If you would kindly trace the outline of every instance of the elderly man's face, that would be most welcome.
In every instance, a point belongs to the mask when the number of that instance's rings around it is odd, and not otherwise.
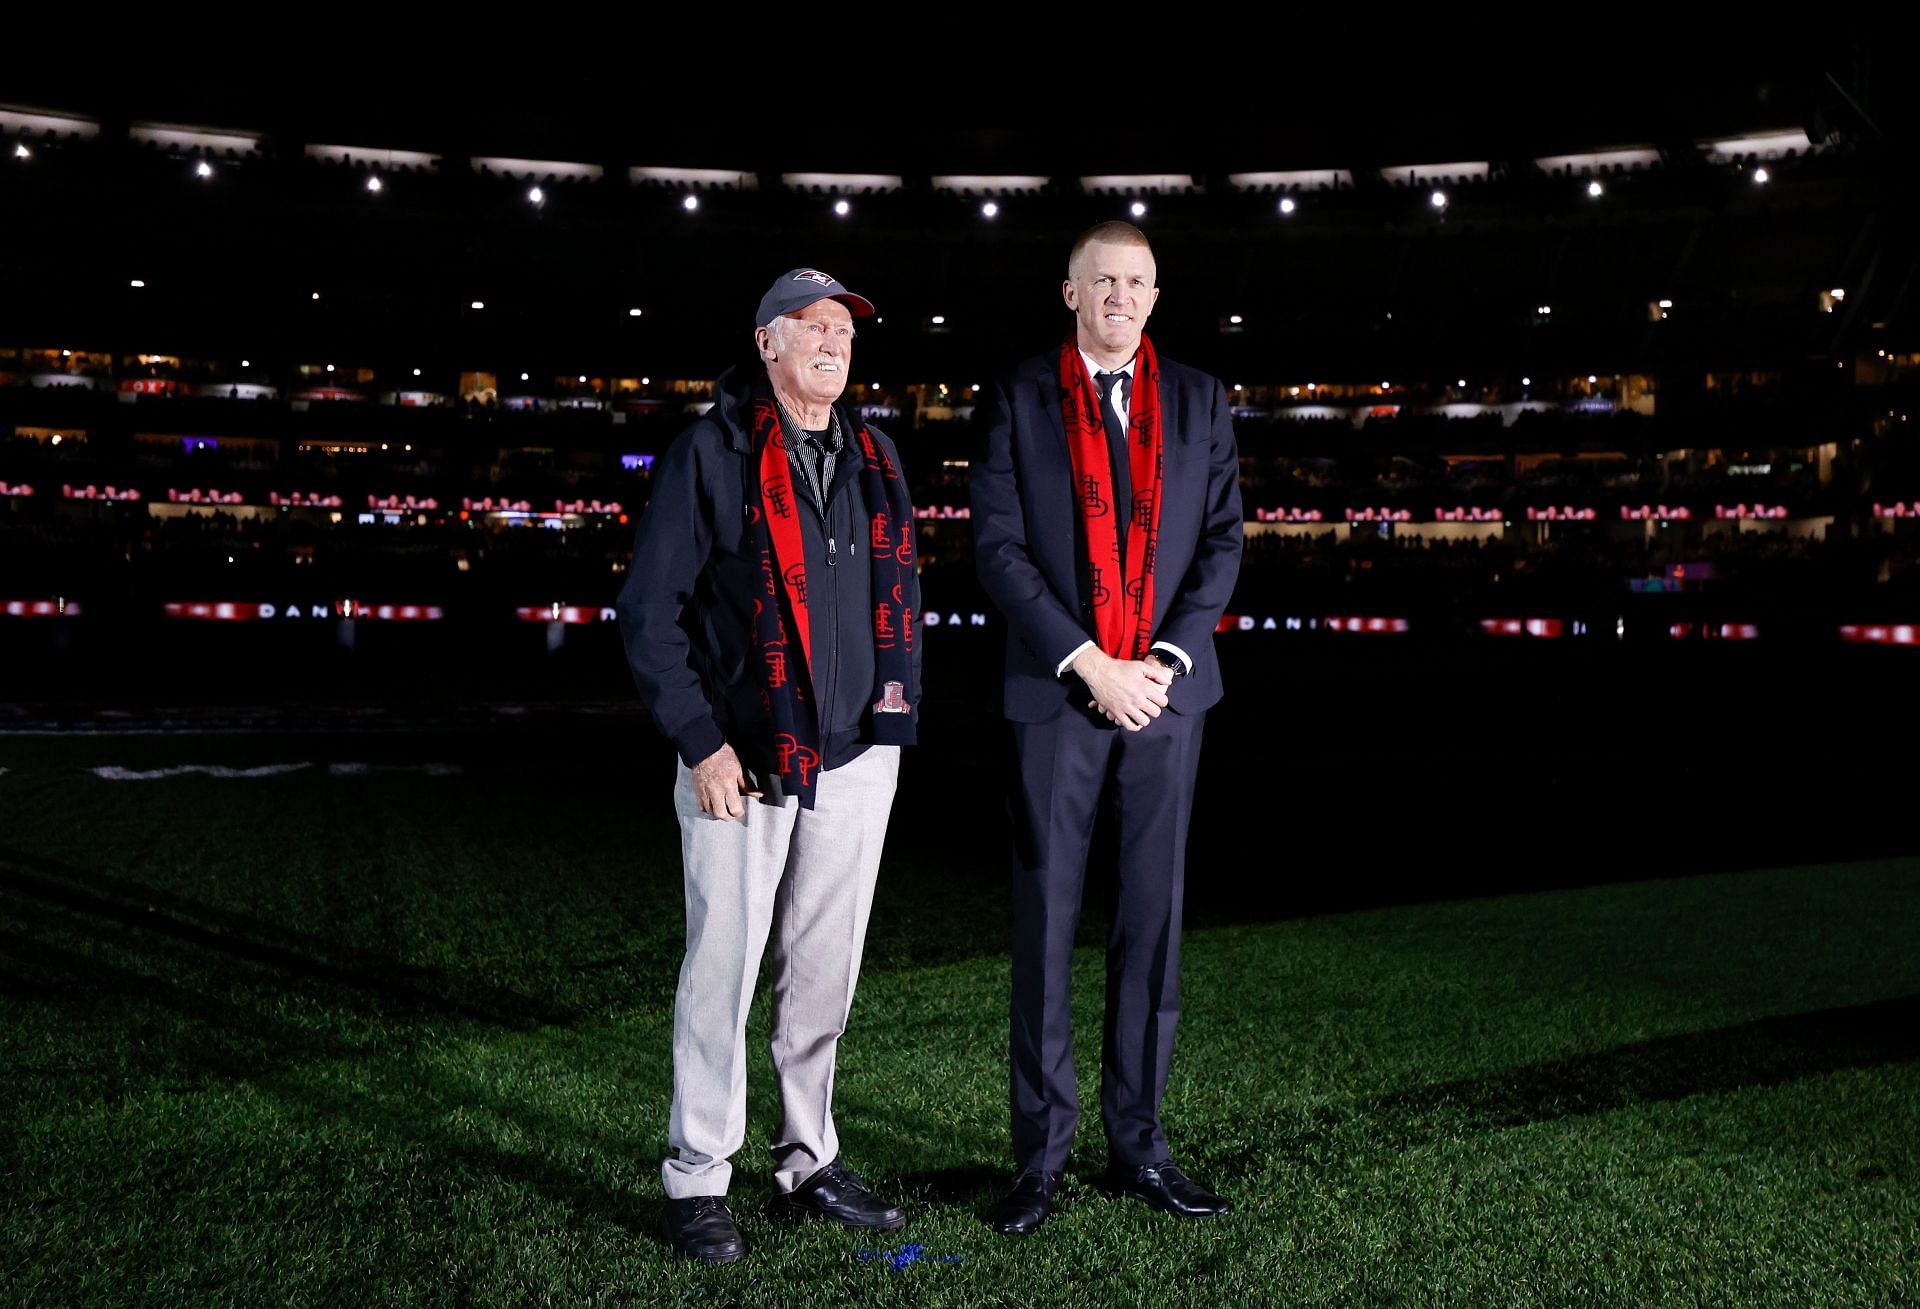
[[[787,316],[777,335],[761,327],[757,335],[775,389],[814,404],[830,404],[841,396],[849,380],[854,332],[850,310],[837,300],[823,299]]]
[[[1091,354],[1109,356],[1117,366],[1136,353],[1145,324],[1158,297],[1155,262],[1149,249],[1143,246],[1092,242],[1083,248],[1062,289],[1066,303],[1076,316],[1078,343]]]

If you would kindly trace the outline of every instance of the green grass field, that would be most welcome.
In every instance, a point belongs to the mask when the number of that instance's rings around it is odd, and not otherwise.
[[[725,1269],[677,1261],[655,1235],[681,895],[664,771],[655,760],[589,776],[530,764],[441,777],[396,773],[109,782],[80,765],[317,758],[294,743],[238,738],[0,742],[0,1304],[471,1305],[1880,1305],[1920,1298],[1920,860],[1765,870],[1203,928],[1187,938],[1184,1017],[1166,1109],[1170,1136],[1192,1170],[1239,1203],[1231,1217],[1187,1224],[1101,1193],[1096,1087],[1100,956],[1084,950],[1077,975],[1085,1141],[1061,1212],[1025,1242],[994,1237],[977,1217],[1006,1176],[1005,933],[997,869],[949,868],[927,842],[886,864],[853,1025],[843,1044],[836,1107],[848,1161],[911,1208],[909,1228],[876,1244],[922,1243],[929,1258],[894,1268],[862,1235],[768,1218],[764,1143],[776,1111],[761,1057],[733,1197],[751,1253]],[[1363,877],[1375,869],[1246,867],[1245,878]],[[764,1002],[749,1039],[764,1052]]]

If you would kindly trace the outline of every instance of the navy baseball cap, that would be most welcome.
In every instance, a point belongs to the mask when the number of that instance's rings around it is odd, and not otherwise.
[[[758,308],[755,326],[764,326],[775,318],[796,312],[820,300],[831,298],[844,304],[854,317],[872,316],[876,310],[870,301],[849,291],[838,281],[826,273],[810,268],[795,268],[779,277],[763,297]]]

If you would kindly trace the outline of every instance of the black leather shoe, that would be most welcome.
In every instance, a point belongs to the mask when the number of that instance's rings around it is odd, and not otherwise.
[[[905,1213],[897,1206],[890,1205],[873,1194],[853,1171],[837,1158],[813,1173],[785,1198],[783,1209],[790,1217],[824,1217],[851,1228],[883,1230],[898,1229],[906,1223]]]
[[[1053,1197],[1062,1182],[1063,1173],[1027,1171],[1016,1175],[1009,1193],[990,1207],[986,1215],[986,1222],[999,1234],[1024,1235],[1034,1231],[1051,1214]]]
[[[724,1198],[720,1196],[698,1196],[666,1201],[662,1223],[664,1233],[674,1249],[683,1255],[710,1263],[725,1263],[738,1260],[745,1255],[744,1242]]]
[[[1177,1165],[1169,1160],[1159,1164],[1143,1166],[1130,1172],[1115,1171],[1114,1181],[1122,1193],[1143,1200],[1154,1207],[1183,1217],[1196,1217],[1223,1214],[1232,1211],[1229,1202],[1189,1179]]]

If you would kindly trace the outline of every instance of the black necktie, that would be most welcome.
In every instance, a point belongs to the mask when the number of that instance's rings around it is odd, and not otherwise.
[[[1111,403],[1114,385],[1129,380],[1127,374],[1115,372],[1097,372],[1094,379],[1101,392],[1101,406],[1108,442],[1117,541],[1121,561],[1125,560],[1126,533],[1130,523],[1132,508],[1132,495],[1129,452],[1125,428]]]

